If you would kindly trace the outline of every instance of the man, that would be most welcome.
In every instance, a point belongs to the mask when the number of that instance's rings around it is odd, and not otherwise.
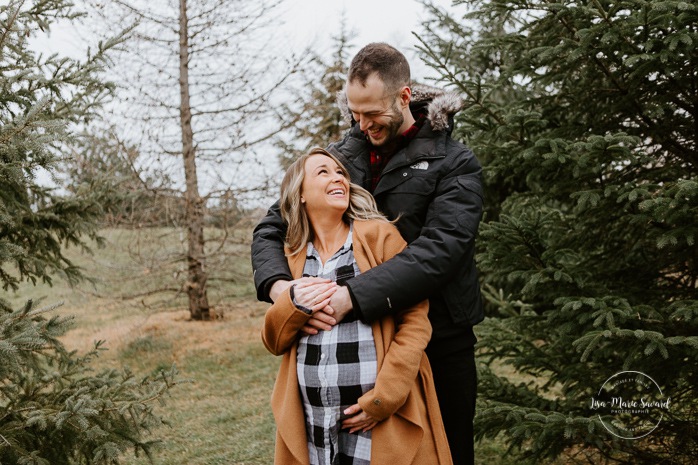
[[[482,212],[483,195],[480,164],[470,150],[450,137],[454,115],[463,105],[457,96],[422,86],[410,87],[410,68],[403,54],[387,44],[373,43],[360,50],[351,63],[344,95],[339,96],[341,107],[353,124],[343,140],[328,147],[346,166],[353,181],[372,192],[381,211],[393,220],[409,245],[404,251],[385,263],[343,283],[333,295],[325,313],[317,313],[306,328],[308,333],[329,329],[351,311],[364,321],[370,322],[427,298],[430,304],[429,317],[433,327],[433,337],[427,348],[454,464],[473,463],[473,422],[476,392],[476,373],[474,357],[475,336],[472,327],[483,319],[481,296],[474,261],[474,242]],[[253,232],[252,261],[259,300],[272,301],[292,283],[283,252],[284,226],[279,214],[278,205],[274,205]]]

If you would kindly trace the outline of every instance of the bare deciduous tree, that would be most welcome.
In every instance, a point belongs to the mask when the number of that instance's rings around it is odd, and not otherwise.
[[[116,133],[139,153],[132,166],[149,174],[140,178],[156,177],[173,180],[171,185],[161,186],[170,196],[173,191],[179,191],[185,205],[184,224],[174,221],[170,223],[187,231],[186,247],[181,260],[186,262],[187,278],[180,282],[182,292],[187,292],[190,313],[193,319],[210,319],[210,312],[207,291],[210,280],[208,264],[212,251],[221,251],[230,235],[225,227],[211,237],[205,237],[206,208],[220,210],[227,205],[237,206],[239,198],[265,188],[265,170],[276,160],[271,142],[275,135],[287,127],[278,117],[284,86],[302,63],[277,45],[273,30],[278,21],[282,0],[262,0],[258,2],[239,0],[115,0],[91,3],[104,23],[120,30],[131,24],[138,24],[116,61],[123,98],[113,107]]]

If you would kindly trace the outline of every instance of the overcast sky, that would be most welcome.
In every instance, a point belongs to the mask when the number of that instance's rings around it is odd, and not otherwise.
[[[306,41],[311,41],[321,49],[332,46],[331,37],[339,31],[342,15],[346,17],[348,29],[357,33],[353,44],[357,49],[370,42],[386,42],[403,51],[411,62],[414,77],[419,77],[429,72],[421,64],[412,51],[418,42],[411,32],[419,32],[421,22],[428,17],[422,4],[416,0],[286,0],[290,11],[285,29],[300,44]],[[457,7],[451,7],[452,0],[430,0],[433,4],[451,11]]]
[[[370,42],[386,42],[403,51],[412,65],[414,77],[422,77],[430,72],[421,63],[414,52],[414,47],[418,42],[412,33],[421,31],[420,23],[427,18],[424,6],[418,0],[285,0],[284,7],[287,13],[283,15],[284,24],[278,29],[285,45],[300,50],[305,46],[312,44],[313,49],[321,53],[331,53],[332,37],[339,33],[342,17],[345,17],[348,30],[354,32],[356,36],[352,43],[355,52],[362,46]],[[59,24],[53,27],[50,37],[39,37],[34,42],[34,46],[43,51],[72,55],[76,58],[83,58],[86,41],[77,36],[75,31]],[[453,0],[430,0],[433,4],[451,11],[459,9],[451,6]]]

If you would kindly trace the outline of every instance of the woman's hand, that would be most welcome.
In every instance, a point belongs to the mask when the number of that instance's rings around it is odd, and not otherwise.
[[[342,429],[350,428],[350,434],[360,430],[364,432],[368,431],[375,427],[378,423],[378,421],[369,416],[367,413],[362,410],[359,404],[355,404],[344,410],[344,414],[351,417],[346,419],[342,422]]]
[[[272,302],[276,302],[280,295],[290,287],[297,284],[302,283],[327,283],[332,282],[328,279],[315,277],[303,277],[291,281],[283,280],[279,280],[275,281],[270,290],[269,294]]]
[[[293,292],[295,303],[306,308],[311,309],[314,314],[328,305],[332,296],[337,291],[337,286],[336,282],[330,282],[302,281],[296,283]]]

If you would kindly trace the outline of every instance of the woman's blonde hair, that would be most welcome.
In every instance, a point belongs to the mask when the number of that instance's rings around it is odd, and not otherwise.
[[[281,184],[281,196],[280,205],[281,215],[287,226],[285,245],[290,251],[290,255],[295,255],[304,250],[308,242],[312,240],[314,235],[305,207],[301,200],[301,193],[305,172],[305,163],[312,155],[323,155],[332,159],[340,168],[350,184],[349,195],[349,205],[342,218],[347,224],[352,220],[365,220],[376,219],[388,221],[383,214],[379,212],[375,201],[371,194],[360,186],[352,183],[349,174],[341,162],[332,154],[321,148],[313,148],[307,153],[301,156],[288,168]]]

